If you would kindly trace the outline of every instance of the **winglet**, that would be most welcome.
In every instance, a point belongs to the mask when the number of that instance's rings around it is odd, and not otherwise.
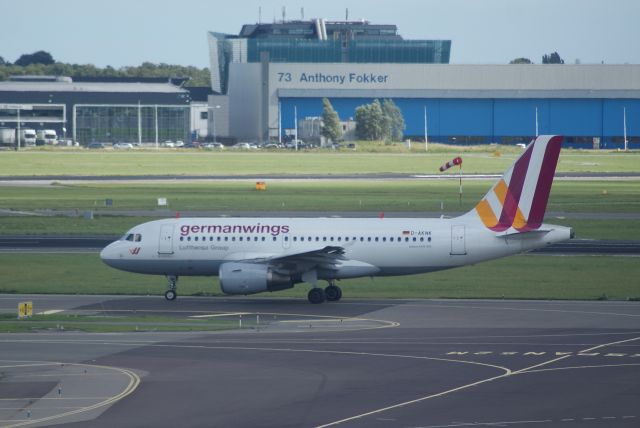
[[[533,142],[529,144],[523,153],[476,206],[471,212],[476,214],[487,228],[499,232],[504,231],[512,227],[518,231],[523,232],[538,229],[542,223],[546,209],[549,195],[559,157],[563,136],[538,136]]]

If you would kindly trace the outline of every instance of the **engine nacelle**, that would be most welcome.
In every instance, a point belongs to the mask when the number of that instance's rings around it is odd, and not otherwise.
[[[245,295],[258,293],[266,291],[275,291],[292,288],[294,283],[290,276],[276,273],[269,267],[263,264],[228,262],[221,265],[219,271],[219,280],[221,289],[225,294],[236,295],[238,294]]]

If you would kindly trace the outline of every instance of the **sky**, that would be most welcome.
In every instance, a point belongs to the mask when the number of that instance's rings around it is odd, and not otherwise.
[[[365,19],[373,23],[396,24],[405,39],[452,39],[451,64],[504,64],[517,57],[526,57],[539,64],[543,54],[557,51],[566,63],[640,64],[640,0],[325,0],[321,1],[215,0],[0,0],[0,55],[7,61],[15,61],[21,54],[44,50],[50,52],[56,61],[117,67],[140,64],[144,61],[208,67],[207,31],[238,34],[243,24],[257,22],[261,6],[263,23],[282,19],[282,6],[286,8],[286,19],[299,19],[303,7],[305,19],[320,17],[330,20],[344,20],[346,8],[350,19]]]

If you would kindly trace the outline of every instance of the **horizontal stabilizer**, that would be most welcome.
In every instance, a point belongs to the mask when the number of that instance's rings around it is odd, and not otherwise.
[[[550,230],[535,229],[537,230],[526,231],[524,232],[518,232],[496,235],[497,237],[507,239],[525,239],[532,238],[544,235],[552,231]]]

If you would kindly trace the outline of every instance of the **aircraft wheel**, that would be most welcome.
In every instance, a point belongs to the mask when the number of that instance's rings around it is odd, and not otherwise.
[[[309,291],[308,295],[308,299],[310,303],[315,304],[319,304],[324,302],[326,298],[324,290],[321,288],[313,288]]]
[[[177,295],[176,291],[174,290],[167,290],[165,294],[165,299],[169,301],[172,301],[176,299]]]
[[[340,300],[342,296],[342,292],[340,287],[333,285],[329,285],[324,290],[326,298],[329,301],[338,301]]]

